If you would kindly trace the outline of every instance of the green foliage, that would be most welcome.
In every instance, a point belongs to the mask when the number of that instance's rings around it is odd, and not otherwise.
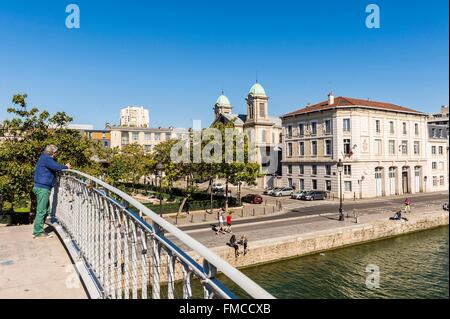
[[[73,167],[82,170],[92,165],[90,158],[93,154],[93,148],[90,141],[85,138],[77,131],[64,128],[73,119],[62,111],[51,116],[48,111],[40,111],[35,107],[27,109],[27,94],[17,94],[12,97],[13,106],[7,110],[13,117],[9,120],[5,120],[0,131],[0,173],[0,201],[5,200],[13,202],[32,195],[34,166],[46,145],[53,144],[58,147],[58,161],[65,163],[70,162]]]

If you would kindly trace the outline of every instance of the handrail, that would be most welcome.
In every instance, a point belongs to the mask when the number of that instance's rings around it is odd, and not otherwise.
[[[274,297],[269,293],[237,269],[221,258],[205,246],[170,223],[126,193],[104,182],[99,179],[79,171],[70,169],[62,171],[81,176],[101,186],[105,189],[115,194],[139,210],[143,214],[147,216],[161,228],[171,234],[181,242],[204,258],[207,262],[215,267],[252,297],[259,299],[273,299]]]

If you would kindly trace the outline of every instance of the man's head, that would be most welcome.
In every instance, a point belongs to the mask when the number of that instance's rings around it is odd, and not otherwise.
[[[49,156],[54,157],[58,150],[58,148],[54,145],[50,144],[52,145],[47,145],[44,150],[44,154],[51,155]]]

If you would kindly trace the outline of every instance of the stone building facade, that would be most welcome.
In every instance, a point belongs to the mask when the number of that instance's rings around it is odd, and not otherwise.
[[[282,116],[284,137],[283,142],[284,153],[282,163],[283,185],[293,185],[298,189],[315,190],[325,190],[332,196],[339,197],[339,175],[336,164],[340,158],[343,162],[342,185],[344,198],[365,198],[422,192],[426,191],[424,180],[427,168],[427,115],[414,110],[389,103],[343,97],[335,97],[330,93],[326,101],[300,109]]]

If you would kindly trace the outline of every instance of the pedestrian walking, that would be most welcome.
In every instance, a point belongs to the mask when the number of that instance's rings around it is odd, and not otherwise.
[[[221,211],[219,215],[219,231],[222,233],[224,233],[224,220],[223,211]]]
[[[410,213],[411,211],[411,200],[410,198],[406,198],[404,202],[405,207],[404,208],[405,213]]]
[[[36,214],[33,231],[33,238],[49,238],[53,236],[44,233],[44,226],[45,220],[50,210],[49,203],[49,197],[52,189],[56,181],[56,173],[64,169],[70,169],[72,165],[68,164],[64,165],[57,163],[54,159],[58,150],[56,146],[52,145],[48,145],[39,159],[35,168],[34,179],[34,186],[33,191],[37,199],[37,205]]]
[[[229,232],[230,234],[231,230],[231,219],[232,221],[231,210],[226,217],[226,221],[227,225],[226,228],[226,232]]]

